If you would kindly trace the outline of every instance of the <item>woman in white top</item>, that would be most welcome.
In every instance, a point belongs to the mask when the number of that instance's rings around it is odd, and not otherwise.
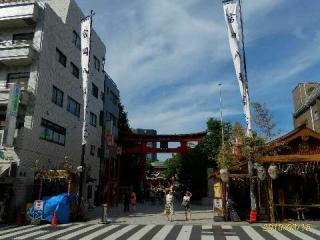
[[[173,205],[173,195],[172,191],[167,190],[166,195],[166,201],[165,210],[168,221],[173,221],[172,217],[174,212]]]
[[[190,204],[191,196],[192,196],[191,192],[187,191],[184,196],[183,198],[182,205],[184,207],[185,211],[186,221],[191,220],[191,211]]]

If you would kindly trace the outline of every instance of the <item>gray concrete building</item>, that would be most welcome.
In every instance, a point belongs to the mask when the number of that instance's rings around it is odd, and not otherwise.
[[[294,114],[293,112],[294,127],[296,128],[304,124],[309,128],[317,132],[320,132],[320,82],[310,82],[308,83],[299,83],[292,92],[294,105]]]
[[[61,169],[67,157],[71,160],[74,173],[80,164],[81,150],[81,139],[83,112],[83,102],[81,64],[80,20],[85,16],[73,0],[52,0],[48,1],[26,0],[0,0],[0,139],[0,183],[1,189],[12,188],[14,193],[14,200],[11,204],[15,207],[21,206],[27,201],[31,201],[34,181],[34,175],[37,169]],[[116,121],[119,113],[117,102],[119,98],[119,92],[115,84],[111,83],[104,69],[106,47],[93,29],[91,37],[90,67],[88,107],[89,114],[88,141],[86,148],[85,161],[87,181],[84,198],[92,205],[98,193],[99,178],[101,174],[101,163],[105,160],[102,129],[107,111],[112,116],[114,123],[113,133],[117,135]],[[21,91],[16,123],[14,131],[12,146],[7,145],[6,128],[10,87],[19,84]],[[107,88],[111,93],[105,92]]]

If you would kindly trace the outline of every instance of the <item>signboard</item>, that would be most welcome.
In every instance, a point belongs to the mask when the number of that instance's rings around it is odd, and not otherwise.
[[[20,94],[20,86],[17,84],[11,84],[10,86],[10,90],[8,103],[7,108],[5,125],[3,141],[3,145],[10,147],[14,146],[13,145],[15,129],[16,129],[16,123],[18,111]]]
[[[43,201],[41,200],[35,200],[34,205],[34,209],[39,211],[43,211]]]
[[[222,209],[223,207],[223,202],[222,198],[214,198],[214,208],[218,209]]]
[[[85,145],[87,143],[88,131],[88,126],[87,122],[88,114],[88,76],[89,70],[90,54],[90,50],[91,28],[92,20],[91,16],[88,16],[81,21],[81,56],[82,78],[83,82],[82,86],[83,94],[83,117],[82,138],[82,145]]]

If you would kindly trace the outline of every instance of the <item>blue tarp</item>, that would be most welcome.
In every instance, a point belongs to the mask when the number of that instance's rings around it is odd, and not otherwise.
[[[51,222],[52,220],[54,211],[56,211],[57,215],[57,220],[58,224],[64,224],[69,222],[70,218],[70,202],[76,200],[76,193],[71,193],[70,197],[68,197],[67,193],[63,193],[55,196],[49,196],[43,197],[44,205],[44,211],[43,216],[44,214],[44,220]],[[31,210],[31,212],[34,208],[34,204]]]

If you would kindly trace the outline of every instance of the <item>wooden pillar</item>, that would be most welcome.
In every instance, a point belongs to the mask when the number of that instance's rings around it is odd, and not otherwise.
[[[269,185],[268,183],[268,194],[269,204],[270,220],[271,223],[275,223],[274,205],[273,192],[273,181],[270,177],[268,180]]]

